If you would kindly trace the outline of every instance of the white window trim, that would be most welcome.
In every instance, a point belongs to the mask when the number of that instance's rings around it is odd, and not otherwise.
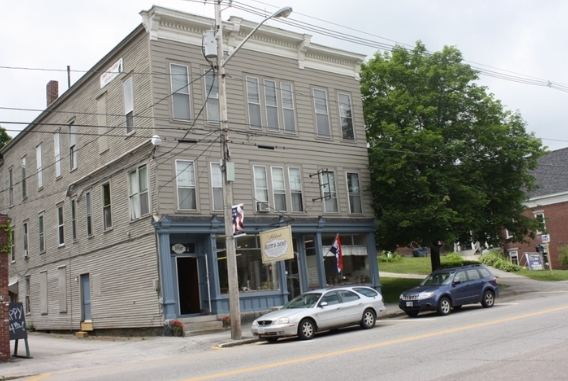
[[[360,175],[358,172],[354,172],[346,171],[345,174],[345,178],[348,198],[349,208],[349,213],[352,214],[362,214],[363,212],[363,196],[361,190],[361,180]],[[357,176],[357,179],[359,187],[359,193],[357,194],[359,198],[359,207],[361,210],[360,212],[356,212],[352,211],[354,210],[352,203],[351,205],[351,200],[352,194],[355,195],[350,191],[349,186],[349,174],[353,174]]]
[[[151,212],[151,200],[149,190],[148,168],[146,164],[138,166],[127,174],[128,187],[129,197],[129,201],[130,221],[135,221],[140,219],[150,214]],[[140,186],[140,179],[141,177],[140,172],[144,168],[146,175],[145,181],[146,189],[145,191],[141,191]],[[142,213],[142,195],[146,198],[148,205],[148,213]],[[131,177],[134,173],[135,177],[137,190],[133,190],[131,184]],[[136,210],[141,214],[136,215]]]
[[[355,141],[356,138],[355,133],[355,122],[353,112],[353,107],[352,98],[350,94],[343,92],[338,92],[337,95],[338,109],[339,119],[339,123],[341,131],[341,136],[343,140],[351,141]],[[345,96],[348,98],[351,115],[350,117],[345,117],[342,115],[341,102],[341,96]],[[343,128],[343,118],[347,118],[351,119],[351,132],[353,136],[352,138],[348,138],[344,137]]]
[[[89,191],[85,193],[85,197],[86,227],[86,231],[87,237],[91,237],[94,236],[94,231],[93,210],[92,193]]]
[[[171,101],[172,109],[172,119],[186,122],[190,121],[192,117],[191,98],[191,93],[190,88],[191,84],[190,79],[190,70],[188,65],[181,64],[175,63],[170,63],[170,73],[171,77],[170,82],[170,88],[172,96],[172,103]],[[187,103],[189,117],[188,119],[176,118],[175,106],[175,102],[173,100],[176,93],[182,95],[187,96],[188,105]],[[175,66],[185,68],[186,76],[186,86],[179,89],[174,89],[174,77],[172,69]]]
[[[71,199],[71,220],[72,238],[73,242],[77,241],[78,238],[77,233],[77,204],[75,199]]]
[[[195,179],[196,172],[195,167],[195,162],[192,160],[175,160],[176,180],[176,189],[177,205],[177,209],[181,211],[197,211],[197,187]],[[178,166],[181,163],[187,163],[192,167],[194,175],[193,184],[191,185],[184,185],[180,184],[179,177],[180,174]],[[181,207],[180,193],[179,192],[180,189],[193,189],[194,199],[195,208],[183,209]]]
[[[223,194],[223,175],[220,163],[212,162],[211,164],[210,162],[211,176],[211,188],[212,196],[211,209],[215,211],[216,210],[221,210],[221,212],[224,208],[223,205],[224,201]],[[215,189],[220,189],[221,191],[221,204],[222,204],[220,208],[216,208],[215,205]],[[214,173],[213,167],[217,167],[219,168],[220,176],[220,184],[219,186],[215,186]]]
[[[270,166],[271,173],[270,171],[271,177],[270,181],[271,187],[271,191],[273,202],[273,209],[278,212],[287,212],[288,208],[288,193],[286,187],[286,178],[285,171],[284,167],[278,166]],[[276,197],[277,193],[274,184],[275,179],[274,172],[275,169],[282,171],[283,185],[283,189],[279,189],[277,190],[281,192],[283,190],[285,208],[281,210],[277,208]],[[277,194],[282,195],[282,192]]]
[[[272,79],[263,79],[264,99],[264,106],[266,117],[266,127],[267,131],[276,132],[280,131],[280,112],[278,90],[279,85],[277,81]],[[274,95],[275,99],[273,104],[269,105],[268,93],[267,91],[268,87],[268,83],[274,84]],[[269,126],[269,109],[276,109],[276,126]]]
[[[218,125],[220,122],[220,111],[218,91],[218,78],[217,73],[212,71],[206,70],[204,78],[204,97],[206,100],[206,104],[207,124],[213,124]],[[209,117],[211,110],[209,109],[211,104],[210,100],[217,100],[217,112],[218,110],[217,120],[210,119]],[[209,77],[212,78],[213,84],[211,91],[209,91],[207,84],[207,80]],[[215,88],[217,90],[215,93]]]
[[[295,100],[294,93],[294,87],[292,83],[282,82],[280,84],[281,93],[280,96],[282,109],[283,129],[285,133],[292,134],[297,134],[297,125],[295,105],[294,100]],[[292,131],[287,130],[286,125],[286,116],[285,118],[286,111],[291,111],[293,115],[294,130]],[[285,107],[284,102],[284,97],[283,93],[288,90],[284,90],[284,86],[290,86],[291,108]]]
[[[290,193],[290,198],[291,202],[290,205],[290,209],[292,213],[297,213],[304,212],[305,210],[303,186],[302,177],[302,169],[299,167],[288,167],[288,178]],[[292,185],[292,178],[291,171],[293,170],[297,170],[299,174],[300,186],[300,191],[294,191]],[[299,193],[301,201],[301,210],[294,210],[294,199],[292,196]]]
[[[329,103],[329,99],[327,90],[319,88],[313,88],[312,91],[315,120],[316,136],[322,138],[332,138],[332,129],[330,117]],[[322,114],[318,112],[316,104],[316,98],[315,91],[320,91],[324,93],[325,97],[326,114]],[[319,131],[318,120],[317,115],[326,115],[327,118],[328,130],[329,135],[320,135]]]
[[[101,186],[102,197],[101,198],[102,203],[103,229],[105,231],[111,230],[113,228],[112,217],[112,194],[110,185],[109,181]],[[108,205],[105,204],[105,187],[109,188],[108,189],[108,195],[109,201]],[[110,223],[108,227],[107,225],[107,220],[105,211],[107,210],[108,208],[108,212]]]
[[[26,160],[26,156],[24,156],[21,160],[21,178],[22,194],[22,198],[25,199],[27,198],[27,191],[26,172],[26,164],[27,166]]]
[[[125,126],[126,134],[128,135],[133,133],[135,129],[134,116],[134,96],[133,81],[132,77],[128,77],[123,83],[123,98],[124,104]],[[131,126],[127,125],[129,120],[131,120],[132,124]],[[128,94],[131,97],[127,97]],[[130,118],[129,117],[130,114],[132,114]]]
[[[269,186],[270,182],[268,178],[268,174],[265,165],[253,165],[253,178],[254,192],[254,196],[255,204],[254,209],[256,212],[256,202],[269,202],[270,193],[269,190]],[[261,168],[264,172],[265,177],[266,181],[266,186],[265,188],[261,187],[258,186],[256,176],[256,168]],[[262,191],[264,192],[266,196],[264,200],[261,200],[257,198],[257,189],[258,191]]]
[[[23,251],[24,257],[25,259],[29,258],[29,226],[27,221],[23,223],[23,232],[22,230],[23,236]]]
[[[58,246],[60,247],[65,246],[64,224],[64,210],[63,205],[58,205],[56,209],[57,211],[57,228]]]
[[[40,143],[36,148],[36,156],[37,176],[37,180],[38,190],[42,188],[43,188],[43,172],[42,155],[43,157],[42,150],[42,144]]]
[[[259,130],[263,129],[262,100],[262,95],[260,89],[260,81],[258,77],[246,76],[245,78],[245,82],[247,98],[247,111],[249,122],[249,128]],[[249,90],[249,79],[253,79],[256,83],[257,92],[258,96],[258,103],[251,102]],[[254,125],[251,117],[250,104],[257,106],[259,111],[259,117],[260,125]]]
[[[60,133],[58,130],[54,135],[54,148],[55,170],[55,175],[56,179],[60,177],[61,177],[62,172],[61,171],[61,148]]]
[[[336,172],[333,170],[327,170],[327,173],[333,173],[333,187],[334,191],[333,192],[330,185],[328,182],[330,198],[326,198],[326,193],[324,184],[324,171],[320,175],[320,183],[322,184],[321,191],[321,195],[323,198],[323,207],[325,213],[338,214],[339,212],[339,202],[337,193]],[[327,205],[326,201],[335,199],[335,205],[337,209],[336,211],[327,211]],[[327,181],[329,178],[326,173],[325,178]]]
[[[538,219],[538,216],[542,216],[542,221],[544,230],[546,230],[546,223],[544,211],[534,211],[533,214],[535,219]],[[543,231],[537,230],[536,233],[538,235],[542,235],[543,233]]]
[[[69,151],[70,167],[70,171],[77,169],[78,165],[77,149],[76,138],[76,127],[74,123],[70,123],[69,126]]]
[[[13,177],[14,173],[13,172],[13,167],[12,167],[8,169],[8,176],[9,200],[9,205],[10,207],[14,206],[14,189],[13,184],[14,186]]]
[[[39,252],[43,254],[46,250],[45,243],[45,218],[43,213],[38,214],[38,244]]]

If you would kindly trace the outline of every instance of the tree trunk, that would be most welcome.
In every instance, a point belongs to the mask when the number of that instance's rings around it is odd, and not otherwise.
[[[438,243],[438,240],[431,245],[430,250],[430,254],[432,270],[433,271],[441,267],[440,252],[440,247]]]

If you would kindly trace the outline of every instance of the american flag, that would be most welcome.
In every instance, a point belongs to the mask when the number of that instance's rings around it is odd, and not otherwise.
[[[243,204],[242,203],[237,205],[232,206],[232,224],[233,236],[237,236],[241,235],[246,234],[244,230],[244,211]]]
[[[333,244],[331,248],[330,247],[330,252],[334,254],[336,258],[337,266],[337,271],[338,275],[342,271],[343,267],[343,259],[342,248],[340,239],[339,234],[337,234]]]

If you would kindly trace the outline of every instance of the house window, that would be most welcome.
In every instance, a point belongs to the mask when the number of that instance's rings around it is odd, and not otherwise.
[[[60,139],[60,134],[61,133],[57,132],[54,135],[54,147],[55,175],[58,179],[61,175],[61,160]]]
[[[61,313],[67,313],[67,281],[66,268],[67,267],[63,266],[58,268],[58,289],[59,311]]]
[[[71,200],[71,219],[72,237],[73,241],[77,241],[77,231],[76,212],[76,200]]]
[[[211,163],[211,178],[212,186],[213,206],[213,210],[223,210],[223,179],[222,174],[221,167],[219,163]]]
[[[299,168],[289,168],[289,182],[291,194],[292,208],[292,212],[303,212],[303,198],[302,191],[301,172]]]
[[[284,175],[284,171],[282,167],[271,167],[272,177],[272,188],[274,200],[274,209],[277,211],[287,211],[286,202],[286,191]]]
[[[207,118],[208,123],[219,123],[220,119],[219,102],[218,87],[217,74],[211,71],[208,71],[205,76],[205,94],[206,98]]]
[[[264,80],[264,86],[265,104],[267,120],[267,130],[278,131],[279,129],[279,125],[278,104],[277,97],[276,82],[272,80]]]
[[[93,226],[92,205],[92,201],[91,192],[87,192],[85,195],[86,216],[86,220],[87,236],[91,237],[92,235],[93,237]]]
[[[29,253],[28,248],[29,248],[28,241],[28,223],[26,222],[24,223],[23,224],[23,242],[24,258],[28,258],[29,257]]]
[[[76,169],[78,164],[77,159],[76,135],[76,127],[72,122],[69,126],[69,152],[70,166],[70,170],[72,170]]]
[[[505,229],[505,239],[509,239],[513,238],[513,234],[507,229]]]
[[[262,127],[260,97],[259,82],[257,78],[251,77],[246,77],[248,107],[250,123],[250,128],[259,129],[263,128]]]
[[[26,315],[32,314],[31,313],[31,305],[30,296],[31,292],[30,291],[31,287],[30,276],[25,276],[24,280],[24,284],[25,290],[24,289],[25,295],[25,311]]]
[[[513,250],[508,250],[508,251],[510,262],[516,265],[519,265],[518,252],[517,248]]]
[[[540,222],[542,225],[542,230],[537,230],[536,234],[540,235],[541,233],[542,235],[545,230],[546,232],[545,217],[544,212],[540,211],[541,212],[534,212],[534,216],[536,220]]]
[[[335,181],[335,175],[333,171],[325,171],[320,174],[320,180],[322,196],[324,200],[324,208],[325,212],[330,213],[338,213],[338,205],[336,188]]]
[[[361,191],[359,181],[359,175],[356,173],[347,173],[347,180],[349,200],[350,213],[362,213]]]
[[[147,169],[146,165],[144,165],[129,173],[129,197],[130,219],[134,220],[150,213],[150,207],[148,185]]]
[[[349,95],[340,93],[338,96],[339,100],[339,111],[342,131],[342,135],[343,139],[350,140],[354,140],[353,120],[352,113],[351,99]]]
[[[188,67],[183,65],[170,64],[171,80],[171,86],[173,110],[173,119],[190,121],[190,104],[189,81],[189,76]]]
[[[196,210],[196,190],[194,166],[193,161],[176,160],[176,177],[177,185],[178,205],[178,209],[183,210]]]
[[[285,132],[292,133],[296,133],[295,115],[293,93],[293,88],[291,84],[283,83],[280,84],[281,92],[281,96],[283,113],[284,127]]]
[[[8,182],[9,182],[8,186],[9,190],[9,206],[13,206],[14,205],[13,182],[13,169],[11,168],[9,168],[8,173]]]
[[[107,96],[104,92],[97,100],[97,118],[98,132],[99,152],[100,154],[104,152],[109,149],[108,140],[108,134],[109,130],[107,118]]]
[[[327,101],[327,94],[325,90],[313,89],[317,131],[317,135],[321,137],[331,137],[330,123],[329,119],[329,115]]]
[[[16,260],[16,256],[15,237],[15,233],[13,228],[12,227],[11,236],[11,262],[15,262]]]
[[[40,302],[40,313],[45,316],[48,312],[48,296],[47,271],[43,271],[39,273],[39,280]]]
[[[127,134],[133,132],[134,128],[134,116],[133,109],[134,105],[133,94],[133,89],[132,76],[125,81],[123,85],[124,91],[124,108],[125,112],[126,132]]]
[[[45,243],[44,224],[44,216],[43,214],[38,217],[38,229],[39,247],[39,251],[44,253],[45,249]]]
[[[266,170],[265,166],[254,166],[253,169],[254,173],[254,177],[255,197],[256,202],[268,202],[268,184]]]
[[[22,193],[22,197],[24,200],[27,196],[26,179],[26,157],[23,157],[21,161],[21,175]]]
[[[112,228],[112,223],[111,202],[110,185],[111,184],[107,183],[102,185],[103,201],[103,217],[104,231],[108,230]]]
[[[59,246],[63,246],[65,242],[64,237],[64,224],[63,205],[61,205],[57,207],[57,216],[58,236],[58,244]]]
[[[38,189],[41,189],[43,186],[43,177],[42,156],[42,146],[41,144],[36,147],[36,153],[37,173],[37,177]]]

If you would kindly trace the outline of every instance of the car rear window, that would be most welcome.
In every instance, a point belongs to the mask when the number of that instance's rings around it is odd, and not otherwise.
[[[379,294],[376,290],[368,288],[358,287],[360,288],[354,288],[355,291],[359,293],[368,297],[375,297],[379,295]]]
[[[490,271],[484,268],[480,268],[477,270],[479,270],[483,278],[484,277],[490,277],[493,275],[489,272]]]

